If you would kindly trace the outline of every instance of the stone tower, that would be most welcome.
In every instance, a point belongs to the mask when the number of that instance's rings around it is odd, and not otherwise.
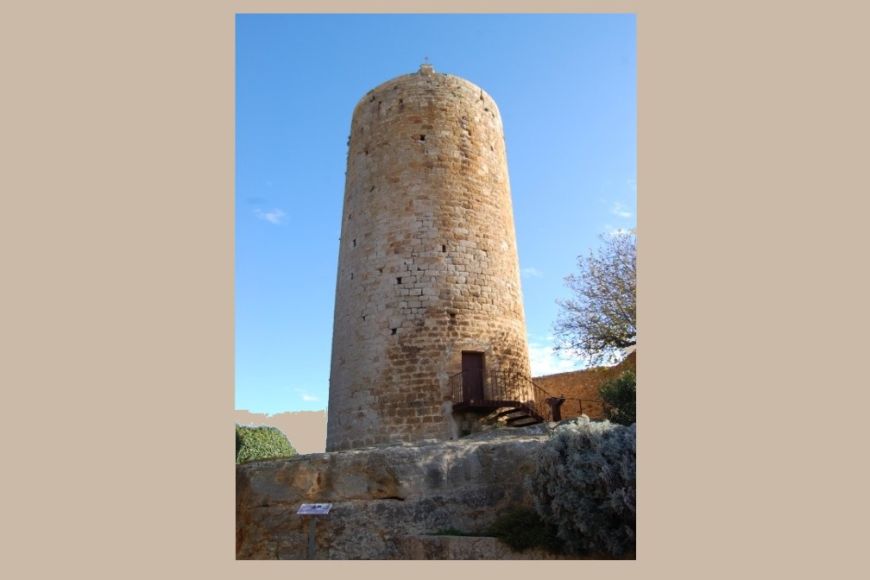
[[[385,442],[456,438],[460,433],[460,415],[453,410],[458,395],[454,379],[458,374],[481,376],[480,382],[505,371],[529,377],[529,361],[502,122],[495,102],[481,88],[461,78],[436,72],[426,63],[416,73],[400,76],[373,89],[357,104],[352,117],[343,208],[335,306],[327,430],[327,451],[361,447]],[[525,401],[532,397],[524,383],[515,384],[511,396]]]

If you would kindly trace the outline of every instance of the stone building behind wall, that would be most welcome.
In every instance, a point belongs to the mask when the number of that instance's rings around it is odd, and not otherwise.
[[[457,397],[455,377],[461,372],[465,381],[460,397],[474,396],[479,376],[481,389],[495,373],[529,378],[529,363],[516,243],[502,123],[496,103],[481,88],[459,77],[437,73],[427,64],[416,73],[400,76],[373,89],[360,100],[353,113],[348,154],[336,292],[327,429],[327,452],[395,441],[456,438],[460,429],[454,406]],[[534,400],[529,381],[500,382],[516,400]]]

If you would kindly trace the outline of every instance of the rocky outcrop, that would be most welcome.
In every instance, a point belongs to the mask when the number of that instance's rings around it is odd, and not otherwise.
[[[237,559],[306,559],[308,524],[296,512],[301,503],[333,502],[332,512],[316,521],[316,558],[321,559],[419,559],[433,557],[463,558],[462,554],[494,554],[495,559],[508,557],[502,548],[492,548],[494,540],[442,542],[426,540],[433,534],[452,529],[472,533],[485,531],[504,510],[533,504],[525,481],[534,469],[538,449],[547,439],[552,425],[543,424],[524,428],[500,429],[453,441],[395,445],[300,456],[284,460],[256,462],[237,466]]]
[[[522,559],[526,560],[535,559],[566,559],[566,556],[556,556],[538,548],[517,552],[512,550],[504,543],[494,537],[478,537],[448,536],[408,536],[403,539],[402,547],[405,558],[416,560],[471,560],[494,559],[503,560]]]

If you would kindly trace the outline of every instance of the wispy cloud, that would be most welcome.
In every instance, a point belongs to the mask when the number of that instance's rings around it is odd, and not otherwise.
[[[529,278],[539,278],[543,277],[543,273],[535,267],[531,267],[521,269],[521,276]]]
[[[614,202],[611,206],[610,213],[618,217],[626,219],[632,218],[633,214],[623,203],[619,202]]]
[[[294,391],[297,392],[302,400],[308,402],[313,402],[318,401],[321,399],[300,388],[294,388]]]
[[[276,208],[268,211],[264,211],[258,208],[253,211],[258,218],[276,225],[283,223],[284,219],[286,215],[284,211]]]
[[[584,364],[579,360],[560,357],[553,349],[553,337],[549,336],[542,340],[538,339],[534,340],[530,338],[529,343],[529,351],[531,371],[533,376],[541,376],[560,373],[567,372],[584,368]]]

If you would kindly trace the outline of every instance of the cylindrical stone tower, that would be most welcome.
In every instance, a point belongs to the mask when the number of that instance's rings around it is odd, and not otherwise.
[[[354,110],[350,135],[339,255],[328,410],[327,451],[340,450],[393,441],[455,438],[459,432],[453,409],[456,389],[451,378],[464,371],[484,378],[506,371],[529,377],[529,361],[502,122],[494,100],[479,87],[461,78],[436,72],[425,63],[417,73],[401,76],[378,86],[363,97]],[[530,400],[529,385],[517,381],[510,396],[518,400]]]

